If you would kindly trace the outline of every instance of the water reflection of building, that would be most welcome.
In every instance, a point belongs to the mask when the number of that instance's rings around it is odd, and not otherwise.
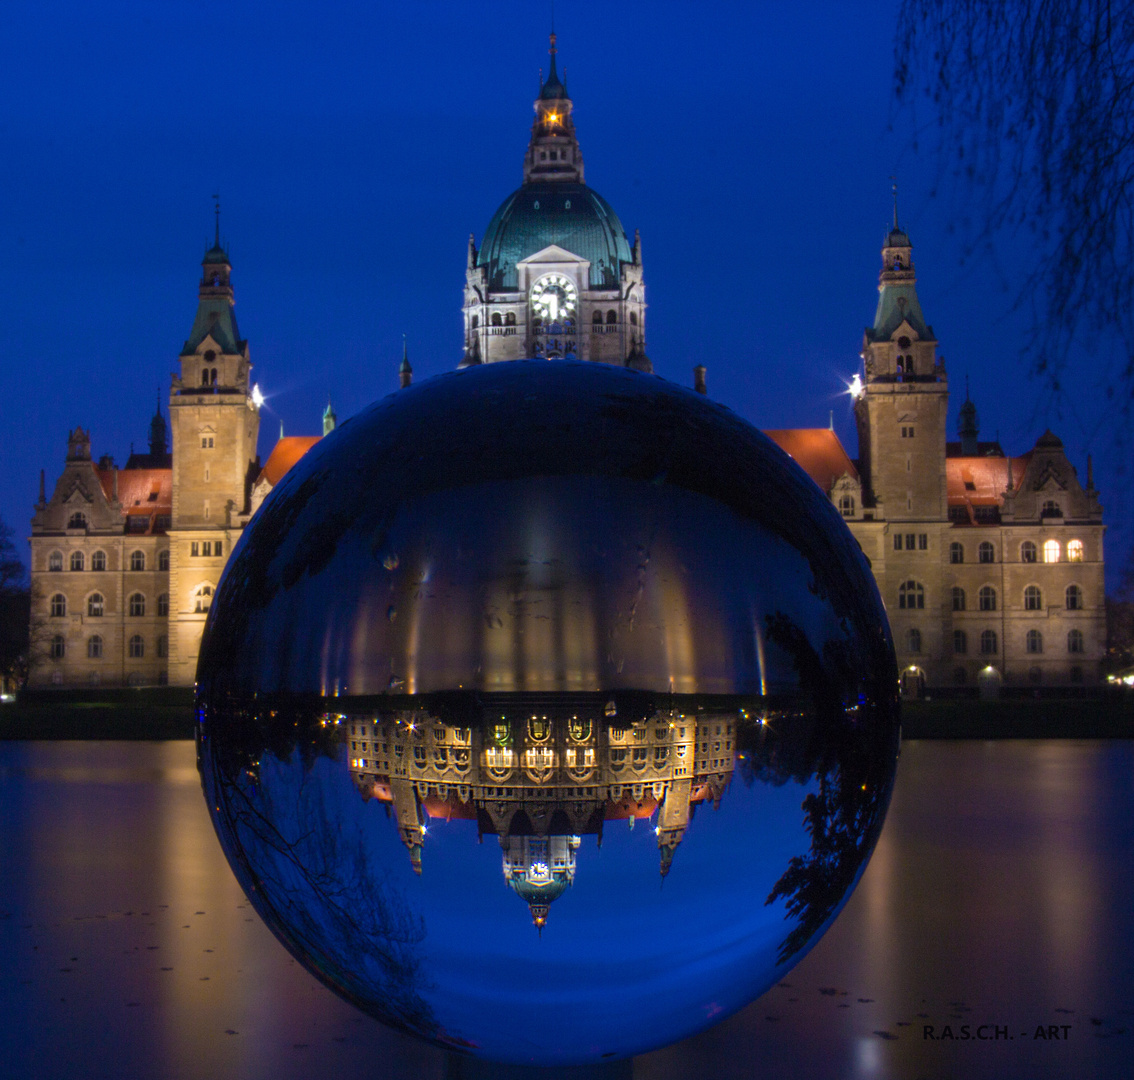
[[[634,720],[532,710],[524,717],[505,715],[480,727],[454,726],[424,711],[404,710],[373,716],[348,717],[349,769],[364,798],[380,800],[392,812],[417,874],[422,871],[422,847],[429,820],[476,820],[479,835],[499,836],[506,883],[528,903],[536,926],[545,925],[550,904],[573,883],[581,836],[594,835],[601,844],[604,822],[655,820],[661,875],[666,876],[697,804],[708,801],[717,806],[733,772],[736,714],[662,712]]]

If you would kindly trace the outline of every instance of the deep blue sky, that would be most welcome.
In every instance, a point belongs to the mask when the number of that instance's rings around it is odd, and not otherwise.
[[[329,394],[341,419],[394,388],[404,331],[417,379],[451,369],[460,358],[463,273],[468,233],[480,238],[496,206],[519,184],[540,66],[545,66],[549,5],[533,2],[265,5],[238,0],[230,4],[43,3],[11,9],[0,48],[0,138],[4,148],[0,376],[5,467],[0,473],[0,515],[25,536],[41,467],[58,476],[69,427],[92,427],[94,451],[125,459],[132,440],[142,447],[159,386],[164,397],[194,313],[200,256],[212,229],[212,191],[220,189],[242,333],[250,340],[255,376],[269,398],[259,445],[265,457],[283,420],[288,434],[315,433]],[[1108,518],[1108,581],[1131,546],[1131,511],[1123,508],[1121,458],[1085,351],[1078,365],[1085,382],[1054,404],[1017,358],[1024,322],[1009,309],[1028,256],[1010,237],[997,238],[995,254],[962,265],[957,200],[934,199],[935,162],[911,150],[911,123],[894,115],[890,97],[895,3],[693,4],[637,0],[600,7],[559,0],[557,27],[589,183],[611,202],[629,233],[641,229],[649,311],[648,351],[659,374],[688,384],[694,364],[707,364],[710,394],[761,427],[824,426],[831,408],[843,442],[856,453],[846,383],[856,370],[863,326],[873,318],[880,244],[890,216],[889,175],[901,178],[901,222],[912,233],[922,306],[939,339],[953,389],[950,431],[969,375],[985,435],[1020,453],[1049,425],[1062,436],[1082,477],[1090,449]]]

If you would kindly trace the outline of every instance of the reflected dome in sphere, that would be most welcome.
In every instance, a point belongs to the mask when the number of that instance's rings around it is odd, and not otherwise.
[[[552,1064],[626,1057],[687,1036],[753,1000],[805,954],[844,904],[878,837],[892,786],[898,745],[897,673],[885,615],[863,554],[828,500],[786,454],[724,407],[655,377],[602,364],[531,362],[476,366],[408,388],[378,402],[318,443],[279,483],[240,540],[209,615],[198,672],[199,757],[210,810],[232,867],[268,926],[315,975],[372,1016],[445,1046],[496,1060]]]

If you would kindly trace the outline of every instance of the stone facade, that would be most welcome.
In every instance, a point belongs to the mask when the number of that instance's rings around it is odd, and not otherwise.
[[[878,305],[862,344],[863,369],[854,386],[859,458],[852,461],[832,429],[776,430],[767,433],[806,470],[839,510],[869,559],[890,618],[905,690],[1063,686],[1099,682],[1105,646],[1103,512],[1088,469],[1084,487],[1057,437],[1046,432],[1029,452],[1009,458],[997,442],[981,442],[975,406],[966,400],[956,443],[947,440],[948,378],[918,298],[911,243],[896,218],[883,246]],[[148,455],[132,455],[125,469],[91,460],[89,435],[80,428],[71,434],[64,470],[49,501],[42,487],[32,524],[33,685],[192,683],[207,609],[239,533],[270,490],[319,437],[281,437],[262,470],[255,455],[260,414],[251,385],[248,346],[236,330],[229,258],[218,241],[205,255],[196,317],[173,376],[169,401],[171,454],[159,408]],[[496,211],[479,249],[470,236],[464,299],[464,365],[529,357],[593,359],[651,372],[645,349],[645,302],[640,239],[630,243],[611,207],[585,183],[568,92],[556,73],[553,39],[550,73],[537,101],[521,186]],[[403,388],[413,377],[407,356],[398,371]],[[696,368],[695,387],[705,393],[704,368]],[[324,435],[336,421],[328,404]]]

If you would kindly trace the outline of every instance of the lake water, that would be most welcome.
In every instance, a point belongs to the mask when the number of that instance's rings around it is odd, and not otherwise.
[[[1073,741],[915,742],[904,745],[895,795],[880,843],[855,894],[827,935],[779,986],[703,1035],[633,1060],[633,1080],[747,1080],[752,1077],[867,1078],[1120,1077],[1134,1071],[1134,743]],[[388,1031],[343,1003],[300,968],[256,918],[228,869],[206,813],[190,743],[58,743],[0,743],[0,1076],[50,1078],[321,1078],[329,1075],[440,1080],[448,1069],[444,1053]],[[650,1004],[626,1002],[626,1024]]]

